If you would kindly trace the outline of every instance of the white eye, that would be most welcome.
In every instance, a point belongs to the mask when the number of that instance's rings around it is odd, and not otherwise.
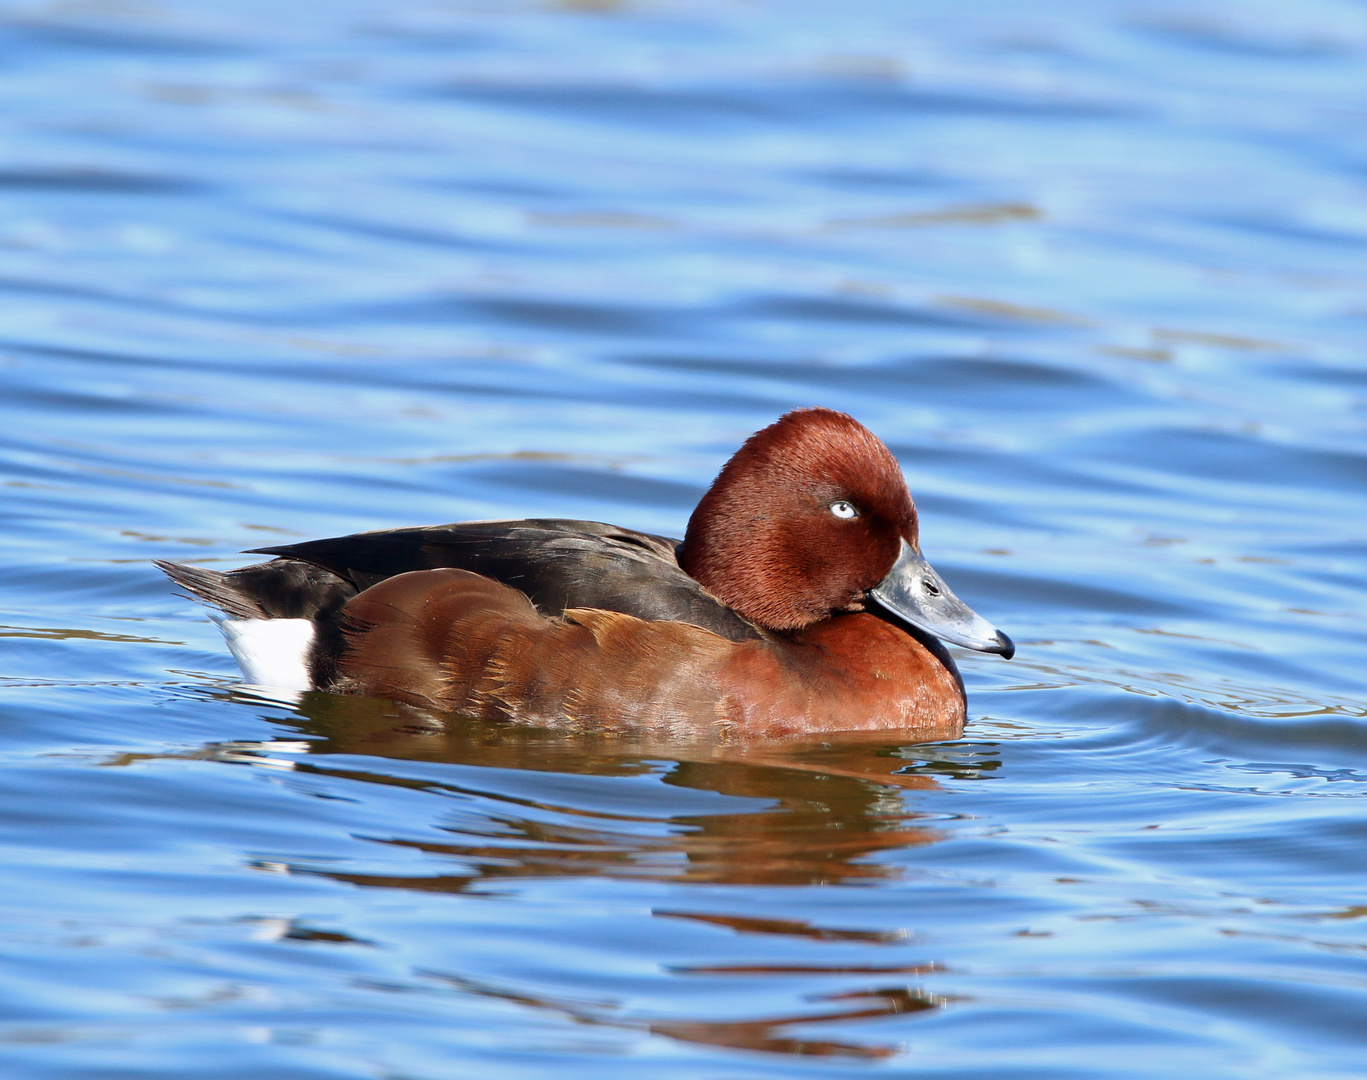
[[[830,512],[838,518],[845,520],[853,519],[858,516],[858,510],[850,503],[843,500],[838,500],[829,505]]]

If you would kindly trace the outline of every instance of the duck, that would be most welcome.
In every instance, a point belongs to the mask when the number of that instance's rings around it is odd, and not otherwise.
[[[482,719],[601,733],[653,732],[730,741],[900,729],[962,729],[967,707],[964,682],[945,643],[1012,658],[1013,641],[958,599],[920,552],[918,513],[897,459],[873,432],[845,412],[817,407],[790,411],[743,442],[701,498],[680,540],[593,521],[550,519],[482,521],[382,530],[250,550],[271,560],[224,572],[159,559],[155,565],[192,598],[208,605],[248,685],[384,697],[410,706]]]

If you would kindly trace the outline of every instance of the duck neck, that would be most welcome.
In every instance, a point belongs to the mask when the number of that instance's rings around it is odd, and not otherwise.
[[[835,617],[779,636],[792,648],[817,650],[832,664],[854,677],[919,681],[927,679],[952,687],[960,702],[967,702],[963,678],[946,646],[937,638],[884,611],[875,604],[865,612]]]

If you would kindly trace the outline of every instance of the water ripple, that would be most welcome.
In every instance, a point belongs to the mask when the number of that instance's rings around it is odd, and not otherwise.
[[[0,520],[1,843],[5,844],[0,1042],[5,1074],[37,1078],[404,1075],[617,1076],[838,1077],[884,1068],[958,1076],[1334,1078],[1361,1073],[1365,930],[1361,892],[1365,594],[1362,122],[1367,21],[1354,5],[1006,4],[563,2],[197,6],[25,6],[0,11],[10,152],[0,174]],[[741,439],[785,409],[814,403],[853,411],[888,441],[916,493],[925,551],[960,593],[1019,641],[1014,662],[960,652],[972,717],[960,742],[845,739],[722,748],[486,725],[359,698],[278,699],[242,686],[214,628],[149,566],[154,557],[233,567],[266,540],[471,518],[582,515],[677,536],[699,494]]]

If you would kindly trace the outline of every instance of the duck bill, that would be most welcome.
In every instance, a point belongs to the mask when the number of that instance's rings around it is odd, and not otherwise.
[[[1014,655],[1015,647],[1010,638],[994,627],[955,596],[940,576],[910,544],[903,540],[899,557],[889,573],[869,594],[878,604],[912,625],[947,642],[979,651],[997,653],[1008,659]]]

